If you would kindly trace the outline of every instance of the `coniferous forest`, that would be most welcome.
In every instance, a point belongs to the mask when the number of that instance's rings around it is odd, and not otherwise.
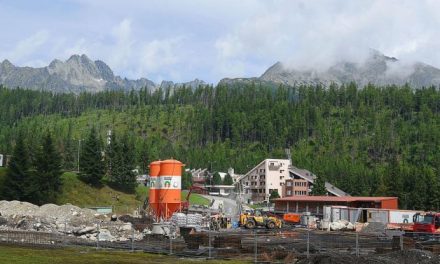
[[[45,159],[41,150],[53,140],[55,148],[54,153],[60,153],[62,170],[77,170],[83,156],[87,165],[87,146],[96,146],[112,155],[110,163],[119,164],[128,172],[132,166],[137,166],[145,172],[150,161],[172,157],[183,161],[188,168],[208,168],[214,171],[226,171],[228,167],[233,167],[237,173],[244,173],[265,158],[285,158],[284,148],[290,148],[294,166],[307,169],[352,195],[364,195],[399,196],[400,208],[438,210],[440,206],[440,89],[433,87],[421,89],[394,86],[380,87],[372,86],[358,87],[354,84],[324,88],[319,86],[277,87],[255,83],[223,86],[201,86],[197,89],[183,88],[172,90],[109,91],[97,93],[67,94],[53,94],[48,92],[0,87],[0,153],[12,155],[17,144],[25,145],[30,160],[14,160],[26,164],[37,164],[39,159]],[[117,170],[110,171],[108,162],[98,168],[111,179],[118,181],[124,173]],[[110,129],[116,136],[115,145],[107,146],[107,134]],[[96,135],[91,139],[92,130],[96,130]]]

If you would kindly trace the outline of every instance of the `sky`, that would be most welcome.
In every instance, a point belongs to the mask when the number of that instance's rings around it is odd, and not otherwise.
[[[164,80],[183,82],[198,78],[214,84],[223,78],[250,77],[260,76],[269,67],[279,60],[292,68],[324,68],[340,60],[361,61],[371,48],[406,61],[421,61],[440,68],[440,1],[420,0],[416,1],[404,0],[324,0],[320,1],[308,0],[184,0],[137,0],[38,0],[0,0],[0,15],[2,22],[0,37],[0,60],[7,59],[17,66],[44,67],[56,58],[64,61],[74,54],[86,54],[89,58],[106,62],[117,75],[133,79],[144,77],[157,82]]]

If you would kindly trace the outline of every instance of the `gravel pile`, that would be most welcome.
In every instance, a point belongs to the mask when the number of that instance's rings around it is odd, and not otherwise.
[[[386,229],[386,225],[382,223],[378,222],[369,222],[361,231],[361,233],[384,233]]]

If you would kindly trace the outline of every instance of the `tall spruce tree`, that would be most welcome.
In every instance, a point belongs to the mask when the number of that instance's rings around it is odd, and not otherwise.
[[[102,159],[101,148],[101,143],[98,137],[96,129],[93,126],[90,132],[81,151],[80,160],[80,178],[85,182],[96,186],[101,184],[101,180],[104,174],[105,165]]]
[[[116,139],[116,136],[114,131],[112,131],[112,133],[110,137],[110,141],[106,148],[105,159],[106,163],[107,177],[108,182],[112,183],[115,182],[117,170],[118,168],[118,160],[117,160],[119,152],[119,144]]]
[[[233,180],[230,174],[228,173],[227,173],[224,178],[223,183],[225,185],[233,185]]]
[[[133,171],[135,168],[135,164],[136,156],[135,158],[134,144],[127,135],[123,135],[120,145],[120,151],[119,155],[121,162],[121,168],[119,178],[120,179],[118,183],[121,186],[126,190],[133,191],[137,184],[136,179],[136,175]]]
[[[28,201],[30,197],[30,178],[31,180],[30,165],[29,154],[24,141],[24,134],[20,131],[16,140],[16,143],[13,151],[13,155],[9,163],[9,166],[4,183],[2,194],[4,199],[11,200]]]
[[[326,195],[327,193],[327,191],[325,187],[325,182],[323,178],[321,177],[317,177],[314,183],[312,190],[311,195],[317,196],[322,195]]]
[[[187,190],[191,187],[193,183],[192,180],[192,174],[190,172],[184,171],[182,175],[182,189]]]
[[[48,132],[44,137],[42,141],[42,146],[36,155],[35,170],[35,175],[32,181],[34,190],[33,191],[33,200],[38,204],[52,203],[56,202],[56,199],[61,188],[62,183],[61,179],[62,171],[61,169],[62,159],[55,147],[51,134]]]
[[[222,180],[220,175],[217,171],[216,173],[214,173],[212,180],[212,184],[215,185],[220,185],[222,184]]]

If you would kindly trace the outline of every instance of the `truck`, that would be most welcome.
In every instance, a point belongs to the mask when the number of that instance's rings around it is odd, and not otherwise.
[[[416,213],[413,217],[413,232],[422,233],[436,234],[440,234],[440,213],[430,212],[422,212],[420,213]]]

